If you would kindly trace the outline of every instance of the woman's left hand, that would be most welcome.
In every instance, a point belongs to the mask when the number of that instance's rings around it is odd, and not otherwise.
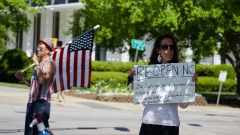
[[[196,83],[197,83],[198,79],[197,76],[198,74],[196,72],[192,78],[192,81]]]

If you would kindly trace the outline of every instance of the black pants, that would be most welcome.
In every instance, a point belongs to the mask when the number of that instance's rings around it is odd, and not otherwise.
[[[179,135],[179,127],[177,126],[168,126],[160,125],[146,124],[142,123],[139,135]]]
[[[49,123],[48,122],[50,114],[50,103],[47,101],[42,99],[38,99],[40,100],[35,101],[32,103],[28,103],[27,106],[26,116],[25,123],[25,131],[24,135],[38,135],[38,132],[37,125],[33,126],[33,128],[29,127],[29,126],[33,119],[33,114],[37,112],[40,112],[41,116],[42,119],[45,126],[45,127],[49,127]]]

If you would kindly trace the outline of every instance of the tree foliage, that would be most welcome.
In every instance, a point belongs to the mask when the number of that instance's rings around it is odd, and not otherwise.
[[[82,0],[86,4],[85,8],[78,11],[74,16],[78,16],[80,18],[72,22],[72,33],[76,26],[80,27],[82,31],[98,24],[102,25],[96,34],[96,43],[101,45],[106,49],[114,51],[119,50],[127,50],[122,48],[124,47],[124,42],[128,42],[130,44],[130,39],[142,39],[148,34],[148,39],[154,39],[159,35],[165,33],[174,33],[178,40],[180,46],[191,47],[194,52],[193,60],[197,63],[201,60],[199,59],[212,55],[217,52],[228,60],[234,68],[237,75],[237,96],[240,97],[240,19],[240,4],[239,0],[233,0],[229,1],[225,0],[218,0],[214,1],[204,0],[137,0]],[[221,47],[217,46],[217,43],[221,43]]]
[[[5,50],[6,50],[6,40],[8,40],[8,30],[12,31],[14,36],[18,37],[17,36],[20,30],[21,31],[27,31],[31,23],[27,16],[27,13],[36,13],[36,11],[34,8],[30,7],[28,2],[25,0],[1,0],[0,3],[0,45],[0,49]],[[43,0],[31,0],[32,2],[38,5],[42,5],[45,3],[41,1]]]

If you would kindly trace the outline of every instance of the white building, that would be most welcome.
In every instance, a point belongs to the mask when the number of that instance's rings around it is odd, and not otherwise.
[[[84,8],[84,4],[78,1],[80,0],[47,0],[50,4],[43,9],[38,8],[38,15],[34,16],[30,14],[28,16],[31,22],[31,26],[27,32],[22,32],[19,36],[19,40],[15,42],[13,41],[17,40],[12,36],[11,40],[7,44],[8,48],[13,49],[16,45],[20,48],[26,51],[27,56],[31,56],[36,50],[37,41],[42,38],[47,37],[58,38],[58,40],[62,41],[62,44],[66,43],[72,40],[72,37],[64,34],[64,33],[68,28],[68,21],[74,19],[71,17],[74,11],[79,9]],[[104,51],[99,47],[94,47],[92,55],[93,60],[117,61],[128,62],[129,60],[129,56],[128,52],[124,53],[113,52]],[[213,58],[205,59],[200,63],[207,64],[221,64],[220,56],[216,54]],[[151,50],[153,46],[153,42],[147,42],[147,45],[145,46],[144,59],[145,62],[150,56]],[[192,51],[188,49],[186,53],[187,57],[186,61],[190,63],[191,59]],[[11,36],[11,32],[9,32],[10,38]]]
[[[20,40],[15,42],[16,43],[12,42],[16,40],[13,39],[9,41],[12,41],[7,43],[9,49],[10,47],[10,50],[14,44],[21,48],[21,49],[25,50],[27,55],[30,56],[36,49],[37,42],[39,39],[47,37],[58,38],[58,40],[62,41],[63,44],[72,40],[72,38],[73,37],[64,35],[64,31],[67,30],[68,26],[68,20],[72,19],[70,17],[73,13],[73,11],[84,7],[83,3],[79,2],[77,1],[79,0],[48,0],[51,4],[46,6],[45,8],[39,8],[38,10],[38,14],[35,16],[31,15],[33,14],[28,14],[28,18],[30,19],[31,23],[29,30],[26,32],[22,32],[19,36]]]

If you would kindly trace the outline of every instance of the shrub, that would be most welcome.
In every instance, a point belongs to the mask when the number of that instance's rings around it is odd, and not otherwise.
[[[27,57],[25,52],[20,49],[12,49],[14,50],[9,50],[6,52],[4,54],[0,60],[0,81],[9,82],[16,82],[17,80],[14,75],[16,71],[24,68],[30,65],[31,59]]]
[[[12,49],[14,50],[9,50],[6,52],[5,52],[0,61],[0,69],[3,70],[14,70],[23,68],[29,65],[31,61],[29,59],[26,55],[26,53],[20,49]]]

